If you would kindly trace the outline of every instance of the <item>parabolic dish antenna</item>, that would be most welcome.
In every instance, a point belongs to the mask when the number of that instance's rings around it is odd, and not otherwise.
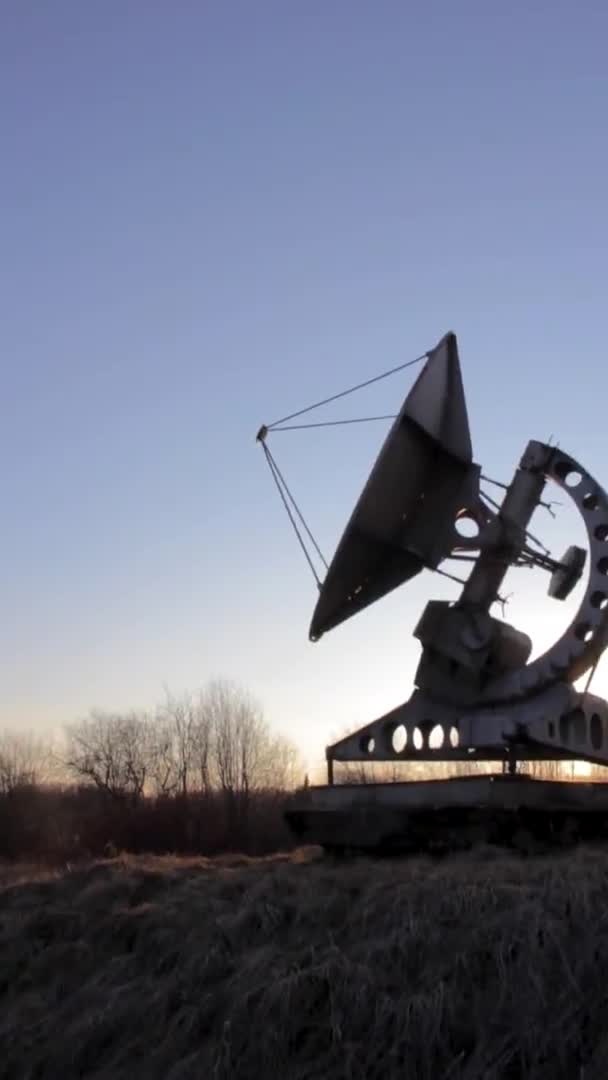
[[[321,588],[309,631],[312,641],[418,574],[424,568],[436,568],[460,543],[454,524],[460,511],[473,506],[478,515],[484,513],[478,496],[479,470],[473,463],[470,433],[455,334],[449,332],[428,355],[428,359],[392,425],[340,541]]]
[[[290,808],[287,819],[299,836],[326,844],[377,847],[387,840],[387,831],[401,842],[412,835],[412,816],[435,807],[480,809],[474,799],[497,800],[502,809],[528,806],[557,828],[565,799],[571,814],[586,813],[585,822],[601,821],[590,815],[589,795],[575,806],[572,784],[566,797],[559,782],[549,783],[545,795],[518,771],[518,762],[583,760],[608,765],[608,705],[600,697],[574,689],[573,682],[589,671],[589,682],[608,639],[608,496],[582,465],[557,447],[530,441],[509,484],[497,484],[505,493],[500,505],[480,487],[485,478],[474,462],[456,338],[450,332],[422,358],[424,366],[394,420],[322,580],[317,574],[319,593],[308,636],[315,640],[410,580],[425,568],[437,571],[445,559],[461,558],[474,564],[456,602],[429,601],[414,633],[423,647],[413,692],[406,702],[326,749],[329,786],[305,789]],[[580,607],[567,631],[546,653],[530,662],[531,642],[526,634],[490,614],[509,567],[525,565],[549,572],[549,596],[562,601],[581,577],[588,553],[589,579]],[[334,762],[501,762],[504,775],[519,786],[487,788],[462,790],[462,779],[436,780],[430,796],[421,782],[357,785],[356,795],[334,782]],[[589,552],[573,546],[558,560],[527,529],[535,510],[542,505],[546,481],[557,483],[573,500],[585,523]],[[405,364],[260,429],[257,435],[299,541],[314,571],[310,545],[321,559],[321,553],[266,443],[271,432],[297,426],[287,422],[409,366]],[[594,785],[594,800],[603,822],[608,810],[608,785]]]

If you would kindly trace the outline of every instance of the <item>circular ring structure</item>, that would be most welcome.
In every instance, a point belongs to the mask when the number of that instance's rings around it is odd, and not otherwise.
[[[575,459],[558,449],[533,441],[527,449],[536,456],[544,457],[543,471],[548,479],[552,480],[566,492],[577,506],[586,527],[589,550],[589,576],[586,590],[576,615],[560,639],[543,654],[519,670],[502,677],[489,685],[482,696],[484,701],[500,702],[517,699],[537,692],[558,681],[573,682],[594,665],[608,644],[608,495]]]

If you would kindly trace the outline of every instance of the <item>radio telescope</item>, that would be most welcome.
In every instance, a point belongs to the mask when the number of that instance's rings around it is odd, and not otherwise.
[[[536,779],[521,771],[520,762],[580,760],[608,766],[608,704],[589,690],[589,681],[608,642],[608,496],[583,465],[559,447],[530,440],[499,503],[485,493],[481,468],[474,460],[456,336],[450,332],[420,359],[424,366],[394,419],[323,577],[318,577],[319,592],[308,634],[315,642],[426,569],[439,570],[446,559],[468,560],[472,567],[455,602],[429,600],[414,631],[422,649],[411,696],[403,703],[327,748],[327,785],[308,787],[294,796],[285,814],[293,832],[304,841],[322,843],[327,848],[404,849],[480,835],[509,842],[522,833],[551,841],[601,833],[608,808],[608,785]],[[525,565],[546,573],[550,598],[566,600],[588,566],[588,580],[578,609],[567,629],[545,653],[533,659],[530,636],[491,613],[509,568]],[[550,480],[560,487],[577,508],[586,529],[587,549],[571,545],[558,560],[530,533],[528,526]],[[460,763],[457,777],[377,783],[336,783],[335,763],[384,763]],[[272,432],[292,427],[291,421],[401,369],[395,369],[260,429],[257,437],[302,547],[314,569],[310,546],[320,551],[267,445]],[[479,773],[478,762],[497,763],[495,772]],[[573,685],[587,672],[590,678],[583,692]]]

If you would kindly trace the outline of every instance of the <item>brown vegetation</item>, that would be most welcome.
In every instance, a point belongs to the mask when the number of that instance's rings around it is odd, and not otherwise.
[[[608,909],[608,854],[586,850],[532,861],[484,850],[439,861],[424,859],[332,863],[314,849],[294,851],[283,818],[284,796],[301,776],[294,747],[268,729],[258,708],[240,690],[216,682],[201,695],[167,699],[155,715],[94,713],[69,729],[62,753],[51,754],[38,739],[8,734],[0,742],[0,1080],[52,1080],[73,1077],[186,1080],[206,1075],[216,1080],[276,1077],[282,1080],[370,1080],[409,1076],[429,1080],[572,1080],[602,1080],[608,1073],[602,981],[608,961],[608,936],[602,913]],[[344,768],[341,779],[372,779],[368,765]],[[404,779],[402,768],[385,773],[382,779]]]
[[[220,1080],[250,1078],[376,1080],[407,1076],[428,1080],[516,1080],[604,1080],[608,1069],[603,982],[608,960],[608,856],[584,849],[573,856],[526,860],[487,851],[437,862],[426,859],[333,864],[308,851],[257,861],[235,856],[217,859],[120,859],[60,873],[8,870],[0,892],[0,1046],[0,1078],[25,1080],[85,1077],[179,1080],[208,1076]]]

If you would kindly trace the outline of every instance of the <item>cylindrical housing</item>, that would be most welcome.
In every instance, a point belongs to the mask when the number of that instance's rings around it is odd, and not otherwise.
[[[526,453],[507,491],[495,523],[496,527],[500,530],[495,544],[482,551],[461,594],[460,604],[474,605],[487,611],[498,597],[500,586],[509,567],[520,554],[526,542],[526,528],[541,499],[545,483],[544,470],[535,462],[526,463],[532,456]]]

